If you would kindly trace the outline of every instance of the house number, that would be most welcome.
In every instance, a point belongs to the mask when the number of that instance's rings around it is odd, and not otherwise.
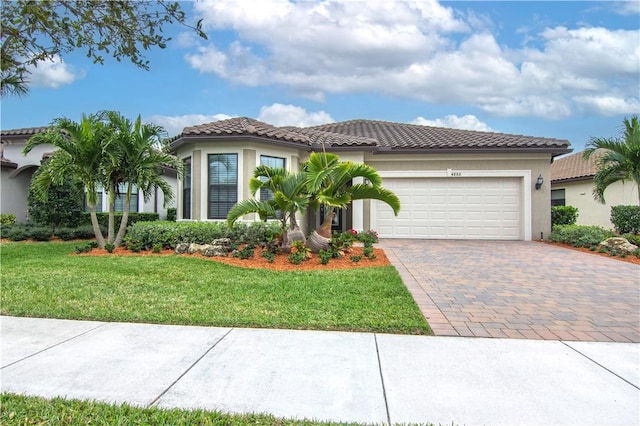
[[[458,171],[454,171],[451,169],[447,169],[447,175],[451,177],[458,177],[462,176],[462,172]]]

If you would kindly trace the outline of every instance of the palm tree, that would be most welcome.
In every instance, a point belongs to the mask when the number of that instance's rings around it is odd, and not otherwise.
[[[321,204],[325,206],[325,218],[320,227],[313,232],[308,242],[313,251],[327,248],[331,234],[331,226],[336,208],[346,208],[350,202],[355,200],[372,199],[383,201],[393,209],[395,216],[400,212],[400,200],[393,192],[381,186],[382,180],[377,171],[369,165],[340,160],[336,154],[328,153],[317,153],[313,152],[304,167],[307,177],[308,191],[311,197],[310,204],[316,212]],[[366,183],[351,184],[354,178],[364,178]]]
[[[293,242],[297,240],[305,241],[305,237],[298,224],[296,218],[296,213],[305,211],[308,205],[309,199],[306,189],[306,176],[305,172],[292,173],[283,168],[274,168],[264,165],[260,165],[254,171],[253,177],[249,180],[249,188],[253,197],[260,189],[268,189],[273,197],[265,200],[249,199],[240,201],[231,208],[227,216],[228,227],[232,227],[236,220],[249,213],[257,213],[263,221],[270,217],[277,217],[282,225],[282,247],[286,249],[290,248]]]
[[[638,198],[640,206],[640,127],[637,115],[629,119],[624,118],[623,122],[625,127],[622,136],[618,138],[592,138],[588,144],[583,154],[585,159],[589,159],[598,150],[604,151],[596,160],[597,171],[593,178],[595,186],[593,192],[594,198],[601,203],[605,204],[604,192],[609,185],[619,181],[630,181],[635,182],[638,192]]]
[[[52,123],[52,127],[45,132],[34,135],[27,143],[23,151],[25,155],[38,145],[49,144],[59,148],[46,164],[45,168],[33,182],[32,187],[36,195],[42,200],[46,200],[46,195],[51,184],[60,185],[72,175],[81,180],[85,187],[92,225],[97,242],[100,247],[104,247],[105,241],[100,229],[96,213],[96,207],[99,201],[98,196],[98,187],[106,184],[107,180],[105,173],[105,160],[111,157],[109,131],[102,120],[102,115],[83,115],[80,123],[64,118],[57,118]]]
[[[112,143],[113,160],[109,165],[110,215],[110,228],[113,224],[113,207],[115,203],[115,198],[119,193],[121,186],[125,186],[123,210],[119,230],[112,243],[117,247],[122,243],[127,227],[130,202],[134,187],[141,191],[146,201],[159,189],[163,193],[165,205],[173,199],[173,192],[171,187],[162,176],[162,167],[170,167],[175,169],[181,174],[182,163],[174,156],[161,149],[162,141],[161,137],[165,132],[162,127],[152,124],[142,124],[140,115],[133,122],[114,111],[108,111],[104,114],[113,130]],[[110,243],[112,234],[110,231],[109,236]]]

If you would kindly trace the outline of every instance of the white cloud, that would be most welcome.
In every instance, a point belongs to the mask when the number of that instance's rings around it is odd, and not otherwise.
[[[636,114],[640,109],[640,98],[636,97],[627,98],[612,96],[581,96],[575,98],[574,101],[583,108],[583,110],[600,115],[611,116],[621,114]]]
[[[613,11],[618,14],[623,15],[634,15],[640,14],[640,3],[636,0],[624,0],[626,1],[613,2],[612,7]]]
[[[324,111],[314,112],[308,112],[304,108],[292,105],[286,105],[275,103],[269,106],[263,106],[259,112],[258,120],[277,126],[290,126],[305,127],[312,126],[334,122],[335,121],[329,114]]]
[[[203,73],[211,73],[234,83],[251,86],[280,86],[299,96],[322,101],[328,93],[381,93],[391,96],[417,99],[432,103],[467,104],[501,116],[533,116],[555,119],[568,117],[584,109],[590,98],[620,98],[619,93],[636,86],[640,68],[639,30],[618,30],[580,25],[575,28],[549,27],[540,33],[526,32],[526,44],[509,46],[498,41],[492,31],[502,31],[489,18],[455,10],[455,1],[447,8],[435,0],[379,1],[350,1],[298,2],[290,0],[267,0],[259,2],[236,0],[196,2],[193,8],[203,16],[205,29],[232,31],[236,38],[225,46],[210,43],[198,46],[184,57],[191,66]],[[629,102],[610,102],[607,111],[627,113]]]
[[[200,114],[192,114],[188,115],[172,116],[158,115],[154,115],[145,120],[145,122],[162,126],[167,132],[170,137],[181,133],[185,127],[193,126],[206,123],[232,118],[232,116],[225,114],[206,115]]]
[[[428,120],[421,116],[412,121],[411,123],[420,125],[437,127],[441,127],[457,129],[481,131],[485,131],[489,132],[494,131],[486,124],[473,115],[466,115],[462,116],[452,115],[447,115],[447,116],[433,120]]]
[[[55,55],[52,60],[39,61],[36,66],[30,66],[27,68],[30,73],[28,77],[29,85],[39,87],[56,88],[73,83],[77,78],[81,78],[85,75],[81,73],[76,74],[70,66],[63,62],[61,58],[57,55]]]

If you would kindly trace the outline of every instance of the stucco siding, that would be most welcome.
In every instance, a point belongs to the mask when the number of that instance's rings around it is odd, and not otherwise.
[[[613,229],[613,225],[610,220],[611,210],[611,206],[622,205],[638,205],[638,193],[637,186],[630,182],[623,183],[619,182],[613,184],[608,187],[605,193],[606,204],[601,204],[593,198],[593,180],[580,180],[582,181],[564,182],[557,182],[552,184],[551,189],[565,189],[565,205],[569,205],[577,208],[579,215],[576,223],[580,225],[592,225],[601,226],[607,229]]]
[[[17,222],[22,223],[27,222],[27,200],[29,187],[32,175],[36,169],[35,167],[30,167],[23,170],[16,175],[16,170],[3,168],[1,174],[0,191],[1,195],[0,204],[0,213],[7,214],[15,214]]]

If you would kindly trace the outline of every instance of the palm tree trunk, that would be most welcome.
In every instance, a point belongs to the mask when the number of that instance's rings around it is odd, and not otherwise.
[[[132,188],[130,183],[127,188],[127,191],[123,208],[122,216],[118,232],[115,239],[114,243],[115,247],[119,247],[121,244],[125,234],[127,226],[128,221],[129,207],[131,196]]]
[[[105,241],[97,219],[96,210],[96,205],[88,205],[90,211],[90,215],[92,226],[97,243],[100,248],[104,248],[105,244]]]
[[[114,214],[115,208],[115,186],[110,184],[109,193],[109,197],[108,220],[108,235],[107,240],[110,244],[114,242],[114,236],[115,226],[114,221],[115,221],[114,217],[115,213]]]
[[[304,234],[301,230],[295,218],[295,214],[291,214],[289,217],[289,230],[285,227],[283,231],[283,239],[282,248],[284,252],[289,252],[292,246],[294,241],[301,241],[306,242],[306,238]]]
[[[332,234],[331,230],[333,222],[335,216],[335,212],[333,207],[325,206],[325,215],[323,223],[315,230],[319,235],[325,238],[331,238],[331,234]]]

